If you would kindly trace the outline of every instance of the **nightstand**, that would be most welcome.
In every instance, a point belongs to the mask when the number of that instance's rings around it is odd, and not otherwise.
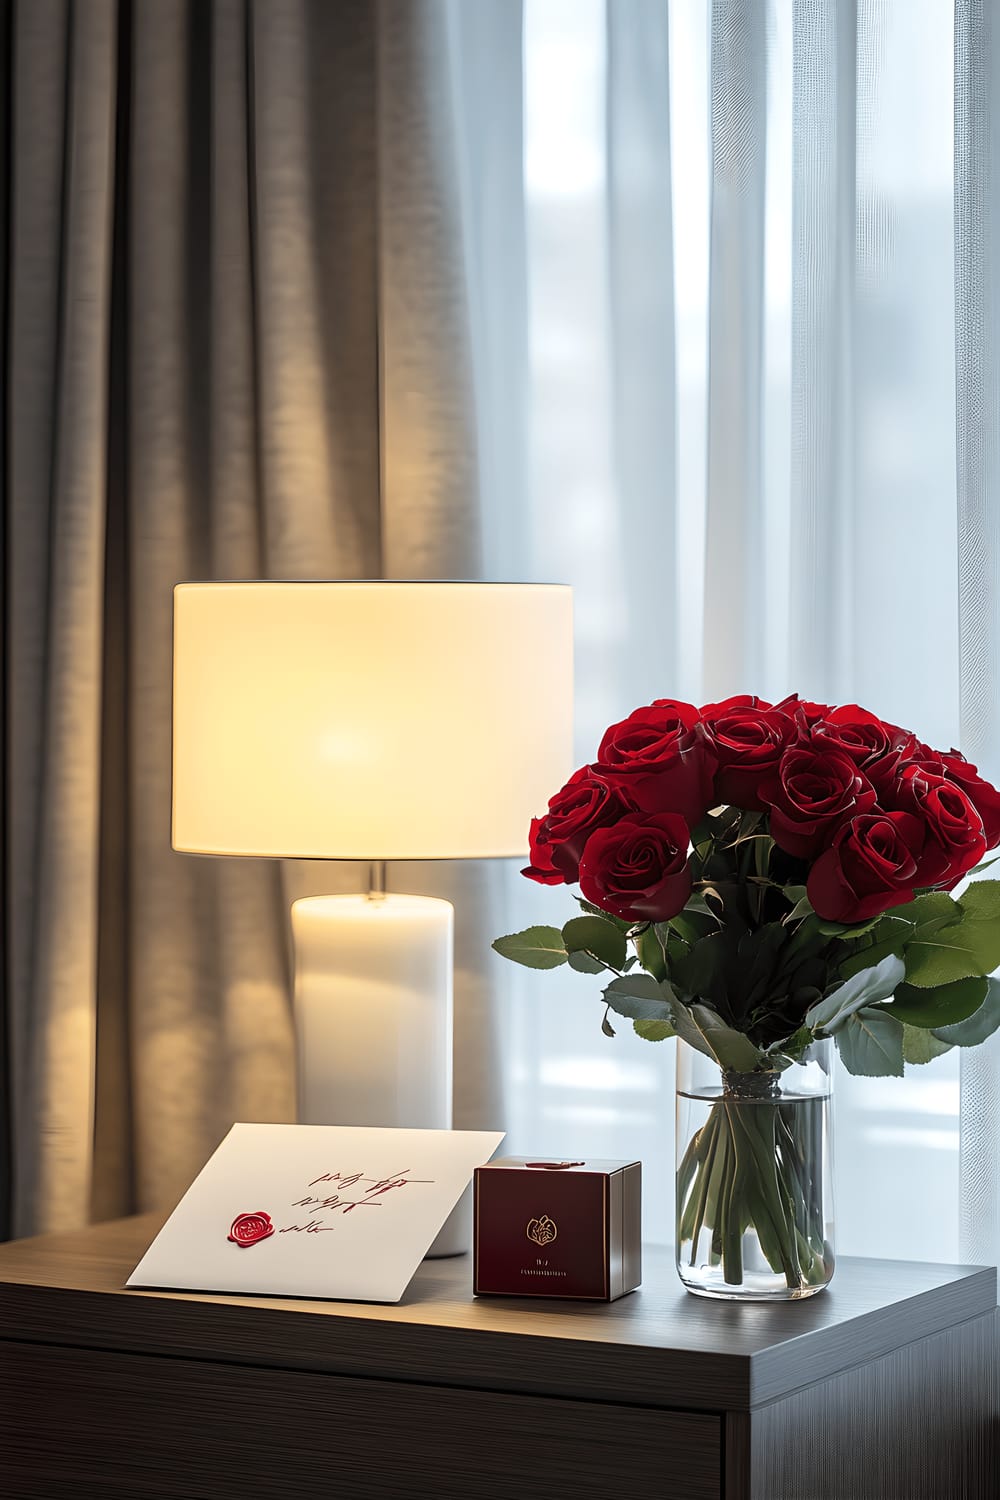
[[[843,1259],[830,1290],[799,1304],[743,1305],[702,1301],[682,1291],[667,1251],[647,1250],[642,1289],[610,1305],[472,1298],[470,1257],[424,1263],[401,1306],[123,1291],[123,1282],[160,1224],[148,1216],[0,1246],[0,1489],[13,1500],[128,1497],[240,1497],[336,1496],[340,1500],[607,1500],[620,1496],[685,1500],[992,1500],[997,1493],[998,1335],[994,1269]]]

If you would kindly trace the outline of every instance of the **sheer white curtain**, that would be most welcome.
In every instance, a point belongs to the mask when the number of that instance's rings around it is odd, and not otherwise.
[[[1000,15],[993,0],[956,0],[955,51],[955,183],[957,438],[962,743],[995,781],[1000,777],[1000,392],[997,361],[1000,356]],[[1000,1261],[1000,1040],[994,1039],[962,1060],[962,1254],[973,1263]]]
[[[569,580],[577,590],[577,754],[590,760],[604,726],[655,695],[709,699],[740,690],[863,702],[941,746],[991,752],[997,742],[994,678],[972,689],[960,661],[989,660],[996,612],[995,433],[993,346],[983,330],[989,280],[967,281],[970,256],[990,265],[988,173],[996,170],[987,1],[888,0],[523,0],[523,27],[510,0],[452,7],[466,211],[473,224],[468,297],[483,379],[478,393],[489,574]],[[673,1049],[639,1042],[624,1023],[613,1041],[601,1035],[597,986],[580,975],[500,971],[511,1150],[641,1156],[648,1163],[647,1232],[669,1238]],[[838,1235],[843,1252],[957,1260],[960,1248],[959,1058],[954,1052],[900,1081],[838,1079]],[[502,920],[513,926],[571,915],[569,898],[510,876]],[[982,1226],[993,1184],[980,1133],[965,1142],[966,1225]],[[956,389],[971,389],[985,370],[992,416],[960,406],[956,449]],[[998,1084],[981,1062],[966,1082],[987,1103]],[[963,442],[976,475],[956,486]],[[956,364],[956,281],[964,330]]]

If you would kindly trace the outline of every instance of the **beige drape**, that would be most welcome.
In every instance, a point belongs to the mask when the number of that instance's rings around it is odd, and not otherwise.
[[[287,908],[298,893],[355,887],[356,868],[197,860],[169,850],[171,586],[183,578],[411,576],[474,577],[480,572],[475,441],[456,206],[445,0],[87,0],[14,0],[10,37],[9,324],[5,354],[7,555],[7,992],[15,1233],[54,1229],[174,1201],[234,1119],[288,1120],[294,1111]],[[488,866],[392,867],[394,887],[458,895],[456,1124],[497,1124],[499,1112],[486,981]]]

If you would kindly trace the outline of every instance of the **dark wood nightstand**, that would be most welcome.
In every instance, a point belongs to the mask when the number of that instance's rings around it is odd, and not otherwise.
[[[830,1290],[801,1304],[743,1306],[704,1302],[682,1291],[667,1252],[648,1251],[642,1290],[610,1305],[471,1298],[469,1258],[425,1263],[399,1307],[122,1290],[124,1280],[159,1225],[152,1216],[0,1246],[0,1491],[14,1500],[127,1497],[317,1497],[458,1500],[608,1500],[617,1496],[690,1500],[994,1500],[998,1490],[994,1431],[999,1407],[995,1270],[861,1260],[842,1260]]]

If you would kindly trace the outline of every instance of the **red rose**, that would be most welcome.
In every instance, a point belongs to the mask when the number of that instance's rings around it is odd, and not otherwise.
[[[585,897],[594,904],[628,921],[665,921],[682,910],[690,893],[692,880],[688,858],[689,829],[684,817],[676,813],[662,813],[646,816],[638,814],[624,818],[614,826],[598,830],[588,839],[580,865],[580,886]]]
[[[784,749],[796,736],[796,722],[781,708],[775,708],[759,698],[743,695],[706,706],[702,711],[701,732],[706,739],[718,763],[714,785],[715,801],[753,810],[765,810],[759,795],[759,784],[775,771]]]
[[[691,705],[666,698],[639,709],[606,731],[599,748],[594,772],[616,790],[623,799],[643,811],[681,813],[692,827],[703,817],[711,801],[714,762],[698,732],[698,710]]]
[[[230,1228],[228,1240],[242,1247],[248,1247],[258,1243],[274,1234],[274,1230],[270,1216],[265,1212],[259,1211],[255,1213],[244,1213],[237,1215]]]
[[[830,711],[827,705],[800,699],[798,694],[794,693],[789,695],[779,703],[774,706],[776,710],[783,712],[801,724],[808,727],[823,719]]]
[[[980,776],[977,767],[953,748],[949,753],[929,752],[926,761],[927,768],[932,769],[945,776],[961,788],[978,812],[983,824],[987,847],[991,849],[1000,844],[1000,792],[989,782]]]
[[[769,829],[779,847],[793,856],[810,860],[830,843],[839,826],[852,816],[869,811],[875,803],[875,792],[848,756],[818,743],[812,745],[792,746],[785,750],[774,774],[759,786],[761,800],[770,807]]]
[[[818,858],[807,878],[807,893],[816,913],[826,920],[848,923],[864,920],[912,899],[918,883],[918,861],[924,843],[924,826],[918,817],[903,811],[876,811],[856,816],[838,830],[830,847]]]
[[[580,857],[587,839],[596,828],[613,823],[633,809],[588,766],[575,771],[567,784],[550,799],[547,814],[541,819],[532,819],[529,836],[531,864],[521,873],[541,884],[573,883],[578,879]]]
[[[873,714],[853,703],[831,710],[823,721],[812,726],[812,741],[830,744],[851,758],[865,777],[877,790],[892,781],[901,762],[915,753],[918,742],[913,734],[881,720]]]
[[[925,824],[925,841],[918,863],[918,885],[946,884],[949,888],[980,861],[987,847],[982,820],[972,802],[960,786],[932,770],[918,764],[905,767],[893,790],[894,802],[920,817]]]

